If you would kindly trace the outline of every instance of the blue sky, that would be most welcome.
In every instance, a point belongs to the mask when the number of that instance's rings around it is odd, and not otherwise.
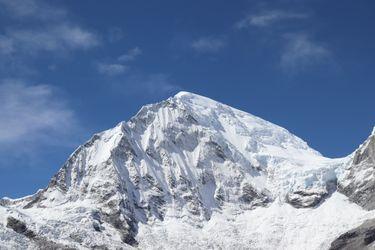
[[[120,121],[127,120],[145,104],[160,101],[182,90],[201,94],[261,117],[284,127],[305,140],[314,148],[329,157],[338,157],[347,155],[366,139],[375,124],[375,76],[374,69],[375,47],[375,2],[370,0],[357,1],[291,0],[267,1],[143,1],[83,1],[0,0],[0,196],[18,197],[32,193],[46,186],[50,178],[60,167],[75,148],[89,138],[93,133],[112,127]]]

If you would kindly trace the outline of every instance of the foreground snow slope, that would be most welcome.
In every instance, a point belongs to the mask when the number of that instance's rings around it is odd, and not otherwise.
[[[15,200],[5,198],[0,201],[0,248],[110,248],[138,248],[195,249],[199,248],[288,249],[328,249],[331,242],[341,234],[369,219],[375,217],[373,213],[352,202],[344,195],[336,191],[337,183],[342,187],[351,181],[347,171],[356,167],[352,158],[358,159],[357,153],[341,159],[328,159],[309,147],[304,141],[282,128],[257,117],[201,96],[181,91],[175,96],[159,103],[145,106],[129,122],[122,122],[114,128],[95,135],[87,142],[76,150],[49,183],[48,187],[31,196]],[[367,170],[373,166],[366,161]],[[354,185],[351,190],[359,189]]]
[[[297,250],[306,249],[329,249],[331,242],[341,234],[359,225],[368,218],[374,217],[374,213],[365,211],[358,206],[349,202],[345,196],[339,193],[334,193],[331,198],[316,208],[296,209],[285,203],[274,202],[270,207],[240,212],[232,209],[225,209],[213,215],[210,221],[200,224],[184,223],[180,219],[170,218],[162,222],[158,222],[153,225],[141,225],[139,232],[140,249],[166,248],[171,249],[222,249],[293,249]]]

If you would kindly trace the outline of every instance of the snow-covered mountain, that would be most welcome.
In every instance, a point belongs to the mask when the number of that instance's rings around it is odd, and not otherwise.
[[[338,159],[329,159],[312,149],[302,140],[285,129],[257,117],[204,97],[186,92],[181,92],[173,97],[159,103],[145,106],[128,122],[122,122],[112,129],[96,134],[74,152],[46,187],[33,195],[18,199],[4,198],[0,200],[0,249],[151,249],[330,249],[339,249],[350,246],[374,247],[375,233],[373,237],[367,237],[372,227],[357,228],[357,238],[340,235],[361,225],[365,220],[368,226],[375,215],[372,210],[375,206],[375,130],[363,145],[351,155]]]

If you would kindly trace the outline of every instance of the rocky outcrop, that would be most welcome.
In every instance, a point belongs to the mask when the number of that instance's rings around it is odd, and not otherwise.
[[[10,228],[16,232],[24,235],[28,238],[33,238],[36,236],[34,232],[28,229],[25,223],[11,216],[7,218],[7,227]]]
[[[326,197],[327,197],[328,193],[323,191],[307,190],[299,190],[292,193],[287,194],[286,199],[287,202],[291,205],[296,208],[301,208],[314,207],[320,203]]]
[[[272,198],[271,200],[268,190],[260,191],[256,189],[251,185],[247,183],[242,187],[241,194],[241,195],[239,199],[243,203],[248,205],[248,208],[254,208],[258,206],[265,206],[269,203],[272,202]]]
[[[25,222],[22,221],[13,217],[9,216],[7,219],[7,223],[6,226],[16,232],[30,239],[37,248],[38,249],[54,249],[69,250],[73,250],[76,248],[72,248],[63,244],[57,243],[50,240],[44,237],[40,236],[39,236],[33,231],[28,228]]]
[[[336,180],[332,180],[327,182],[325,187],[323,186],[319,188],[312,188],[302,189],[296,190],[291,192],[286,195],[286,202],[296,208],[304,208],[315,207],[322,203],[326,198],[336,190]]]
[[[330,250],[360,250],[375,249],[375,219],[373,219],[365,222],[360,226],[345,233],[341,235],[335,240],[331,244]]]
[[[355,153],[353,159],[351,163],[345,172],[343,176],[339,181],[338,186],[338,191],[348,196],[351,201],[356,203],[366,209],[371,210],[375,208],[375,129],[373,133],[359,148]]]

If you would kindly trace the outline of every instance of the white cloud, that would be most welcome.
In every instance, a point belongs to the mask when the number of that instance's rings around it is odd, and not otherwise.
[[[123,62],[127,62],[135,60],[136,58],[142,54],[142,50],[138,47],[134,47],[136,48],[131,49],[125,54],[122,55],[118,57],[118,60]]]
[[[296,19],[303,19],[308,18],[308,14],[300,13],[288,12],[280,10],[270,10],[272,11],[267,11],[257,14],[249,15],[243,19],[236,23],[235,27],[239,29],[247,28],[251,26],[262,27],[268,26],[274,23],[287,20]]]
[[[327,48],[320,44],[312,40],[305,34],[294,34],[292,35],[288,35],[284,38],[286,38],[286,46],[285,46],[280,59],[280,64],[283,70],[292,73],[302,70],[308,67],[313,65],[331,60],[331,52]]]
[[[60,40],[67,45],[67,47],[74,49],[88,49],[97,46],[99,43],[97,36],[93,33],[83,29],[77,26],[73,26],[63,25],[59,27],[57,27],[56,32],[61,32]]]
[[[115,64],[117,63],[111,64],[104,63],[100,63],[98,64],[97,65],[97,69],[99,73],[107,75],[112,76],[120,75],[124,73],[128,70],[128,66],[121,64]]]
[[[2,10],[7,13],[9,17],[16,18],[32,18],[45,20],[58,19],[62,18],[66,15],[66,11],[62,8],[58,8],[48,5],[45,1],[41,0],[0,0],[0,6],[3,6]]]
[[[34,54],[41,51],[58,52],[67,50],[84,49],[89,49],[98,45],[99,41],[96,35],[77,26],[65,24],[61,25],[48,27],[41,29],[10,30],[0,37],[0,50],[3,54],[20,53]]]
[[[21,147],[26,146],[25,143],[31,143],[32,147],[42,144],[67,143],[69,137],[77,127],[77,122],[74,113],[57,94],[54,88],[47,85],[29,85],[22,81],[18,80],[5,80],[0,83],[0,148],[15,145]]]
[[[89,49],[99,45],[99,40],[96,34],[70,21],[71,19],[65,9],[51,5],[43,0],[0,0],[0,13],[4,12],[4,18],[18,18],[15,23],[22,20],[22,26],[16,25],[5,27],[3,32],[0,35],[0,53],[2,54],[15,56],[34,55],[41,51],[52,52],[63,52],[70,50]]]
[[[225,46],[225,42],[222,39],[210,37],[203,37],[196,40],[191,43],[191,47],[195,50],[199,52],[206,53],[213,53],[218,51],[224,47]]]
[[[127,53],[120,56],[116,59],[121,63],[100,63],[96,64],[96,67],[99,73],[111,76],[121,75],[129,70],[129,66],[125,64],[135,60],[138,56],[142,54],[142,50],[138,47],[129,50]]]

